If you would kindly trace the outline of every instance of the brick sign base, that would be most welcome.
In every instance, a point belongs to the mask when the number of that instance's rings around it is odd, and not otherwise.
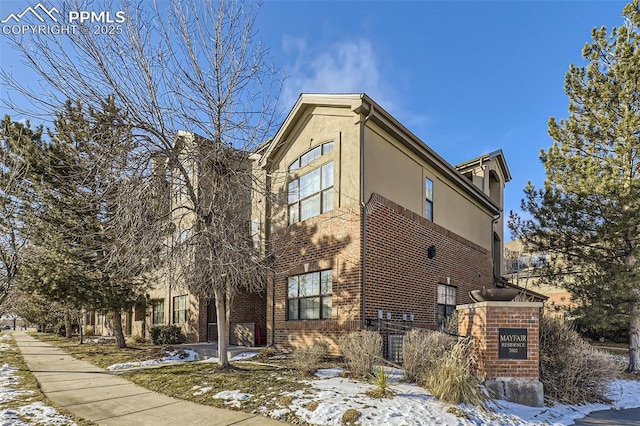
[[[495,302],[482,302],[458,306],[457,310],[459,319],[458,326],[459,334],[471,337],[479,353],[478,366],[478,375],[485,378],[485,384],[497,398],[532,406],[543,406],[543,386],[539,379],[539,319],[543,303],[533,302]]]

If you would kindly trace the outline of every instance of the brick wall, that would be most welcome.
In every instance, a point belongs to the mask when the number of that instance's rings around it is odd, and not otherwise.
[[[472,337],[479,351],[479,375],[489,380],[495,379],[512,378],[523,380],[539,380],[539,319],[542,303],[528,302],[483,302],[458,307],[459,317],[458,333]],[[527,329],[527,359],[499,359],[498,332],[499,328],[520,328]]]
[[[373,194],[367,205],[365,312],[367,318],[377,319],[378,310],[383,310],[386,320],[386,313],[391,312],[395,321],[402,321],[402,313],[414,314],[414,326],[433,328],[437,326],[437,287],[439,282],[446,284],[449,276],[449,283],[457,288],[457,304],[470,303],[469,290],[493,287],[493,265],[490,251],[392,202],[377,194]],[[428,259],[427,250],[431,245],[436,247],[436,258]]]
[[[266,310],[268,343],[289,349],[309,344],[316,340],[326,341],[334,352],[338,352],[337,341],[341,335],[360,328],[361,286],[360,246],[361,236],[361,216],[357,207],[337,209],[280,230],[271,235],[271,245],[275,255],[274,272],[267,287],[267,305]],[[326,269],[332,269],[332,318],[328,320],[287,320],[287,293],[289,276]]]

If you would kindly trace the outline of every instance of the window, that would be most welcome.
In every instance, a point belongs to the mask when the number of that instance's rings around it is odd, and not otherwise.
[[[260,220],[256,218],[251,219],[250,229],[250,233],[253,243],[253,247],[257,249],[258,248],[260,247]]]
[[[152,300],[152,324],[164,324],[165,319],[164,318],[164,299]]]
[[[426,178],[425,181],[425,216],[428,220],[433,221],[433,183],[430,179]]]
[[[332,308],[332,270],[325,270],[306,274],[289,277],[288,284],[288,320],[294,320],[319,319],[330,319]]]
[[[173,298],[173,323],[178,324],[187,323],[187,295],[183,295],[181,296],[177,296]]]
[[[438,284],[438,293],[437,297],[438,309],[438,322],[441,326],[446,319],[450,317],[454,312],[456,308],[456,295],[457,289],[456,287],[444,284]]]
[[[291,224],[308,219],[328,211],[333,210],[334,201],[333,184],[333,163],[332,161],[288,183],[288,200],[289,224]]]
[[[314,160],[334,150],[334,143],[335,142],[331,141],[315,147],[303,154],[295,160],[290,164],[288,169],[290,172],[296,170],[305,166]]]

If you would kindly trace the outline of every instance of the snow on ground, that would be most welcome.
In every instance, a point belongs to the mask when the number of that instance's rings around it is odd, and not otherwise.
[[[230,358],[230,361],[240,361],[249,359],[257,356],[260,354],[257,352],[243,352],[235,355]],[[218,363],[220,358],[216,357],[210,357],[201,361],[201,362],[210,363]]]
[[[238,390],[234,390],[232,391],[224,391],[220,392],[213,396],[214,399],[221,399],[225,400],[225,404],[238,408],[241,406],[242,402],[250,398],[253,395],[243,393]]]
[[[341,368],[319,370],[316,376],[320,379],[307,381],[309,388],[289,394],[294,397],[290,406],[265,413],[275,418],[282,418],[291,412],[308,423],[322,425],[340,425],[343,413],[350,408],[358,410],[361,414],[359,422],[364,425],[444,425],[448,426],[469,425],[524,426],[540,424],[561,425],[569,425],[593,411],[614,408],[618,409],[640,407],[640,382],[619,380],[612,383],[609,395],[613,402],[612,406],[601,404],[590,404],[582,406],[569,406],[558,404],[552,407],[529,407],[503,401],[492,401],[486,412],[472,406],[452,406],[439,401],[417,385],[399,382],[402,372],[399,370],[387,369],[392,381],[391,389],[397,394],[392,398],[380,399],[370,398],[364,393],[376,386],[340,377]],[[305,408],[312,402],[318,403],[317,407],[310,406],[311,410]]]
[[[15,426],[22,426],[38,424],[55,425],[67,425],[72,423],[70,419],[62,415],[55,409],[40,402],[33,402],[33,403],[15,408],[0,409],[0,426],[10,425]],[[19,390],[19,378],[16,374],[18,369],[6,363],[0,367],[0,403],[6,403],[14,400],[21,396],[33,394],[31,390]]]
[[[141,367],[145,367],[169,363],[195,361],[197,358],[197,352],[190,349],[182,349],[180,350],[170,351],[167,356],[160,359],[151,360],[136,362],[114,364],[107,367],[107,369],[112,371]]]

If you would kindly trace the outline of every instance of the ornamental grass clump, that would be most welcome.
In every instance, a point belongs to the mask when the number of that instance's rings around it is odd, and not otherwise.
[[[485,389],[478,378],[474,374],[476,363],[476,357],[473,345],[469,339],[459,339],[451,346],[450,350],[439,352],[438,358],[432,359],[431,367],[422,369],[418,377],[418,384],[426,388],[435,397],[442,401],[452,404],[466,403],[475,405],[485,409],[485,402],[489,399]]]
[[[372,383],[378,387],[371,389],[365,392],[368,396],[375,398],[388,398],[393,397],[394,393],[389,387],[391,379],[389,373],[381,366],[377,366],[375,373],[371,374]]]
[[[618,371],[617,365],[607,354],[596,349],[583,340],[570,324],[561,318],[542,316],[540,322],[540,352],[541,362],[540,379],[544,387],[545,398],[551,401],[555,401],[565,404],[581,404],[608,401],[607,392],[609,383],[614,379]]]
[[[455,337],[439,331],[415,329],[408,332],[403,339],[403,358],[404,380],[408,382],[415,382],[422,371],[433,369],[433,364],[443,357],[453,346],[457,342]]]
[[[318,370],[320,363],[327,354],[328,352],[328,346],[326,342],[315,341],[312,345],[299,347],[293,351],[293,365],[295,370],[302,376],[311,376]]]
[[[353,332],[341,338],[340,343],[340,348],[342,352],[351,376],[364,378],[368,377],[372,372],[374,361],[382,356],[382,338],[378,332],[366,330]]]

